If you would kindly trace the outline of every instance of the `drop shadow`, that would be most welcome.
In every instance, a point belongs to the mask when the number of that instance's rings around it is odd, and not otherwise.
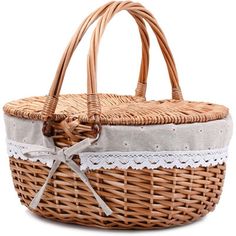
[[[30,217],[34,218],[34,219],[42,222],[43,223],[53,225],[58,227],[82,230],[84,231],[97,232],[107,233],[110,234],[112,230],[112,233],[133,233],[154,232],[152,231],[160,232],[164,231],[164,232],[168,231],[181,229],[183,227],[187,228],[192,226],[195,225],[201,224],[201,222],[205,220],[208,217],[203,217],[196,221],[188,223],[189,224],[175,226],[167,228],[163,228],[157,229],[159,228],[149,229],[112,229],[110,228],[106,229],[88,226],[85,226],[77,224],[60,222],[55,220],[44,218],[34,213],[27,209],[26,210],[26,214],[30,215]]]

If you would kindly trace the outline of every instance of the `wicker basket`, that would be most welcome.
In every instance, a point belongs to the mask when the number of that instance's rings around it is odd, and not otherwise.
[[[33,97],[10,102],[4,106],[10,164],[15,188],[23,204],[40,216],[64,222],[103,228],[140,229],[169,227],[188,223],[196,220],[213,210],[221,194],[225,172],[225,161],[227,157],[227,148],[231,135],[232,126],[228,109],[222,105],[200,102],[191,102],[183,100],[174,61],[165,37],[152,14],[140,4],[127,1],[122,2],[111,2],[101,7],[86,18],[73,37],[63,55],[48,97]],[[142,59],[140,73],[135,96],[128,96],[109,94],[98,94],[96,88],[96,75],[97,55],[99,43],[106,26],[113,16],[123,10],[128,11],[134,18],[139,28],[142,44]],[[149,39],[144,20],[149,24],[157,39],[167,65],[172,88],[172,99],[160,101],[146,101],[145,97],[149,59]],[[88,79],[87,94],[72,94],[59,96],[67,66],[77,46],[90,25],[100,17],[93,33],[88,58]]]

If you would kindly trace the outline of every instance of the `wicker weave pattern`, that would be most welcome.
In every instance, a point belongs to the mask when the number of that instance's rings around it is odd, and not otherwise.
[[[221,105],[201,102],[194,102],[173,100],[153,101],[145,101],[141,98],[133,96],[122,96],[111,94],[99,94],[102,109],[101,112],[101,124],[118,125],[140,125],[163,124],[173,123],[178,124],[200,122],[205,122],[225,118],[228,114],[228,108]],[[61,95],[58,104],[56,112],[54,116],[54,121],[61,121],[67,117],[74,120],[78,117],[78,121],[81,123],[88,123],[89,119],[87,113],[87,94],[71,94],[69,95]],[[43,120],[42,112],[46,97],[32,97],[7,103],[4,107],[5,113],[16,117],[37,120]]]
[[[91,171],[86,174],[94,188],[99,194],[113,210],[113,214],[108,217],[103,214],[92,195],[82,181],[78,178],[63,164],[59,168],[48,186],[41,202],[35,212],[41,216],[69,223],[77,223],[81,225],[93,226],[104,228],[139,228],[143,229],[148,228],[170,227],[171,226],[184,224],[198,219],[214,209],[216,203],[218,203],[222,188],[225,171],[225,165],[220,165],[212,167],[206,167],[179,169],[169,169],[159,168],[155,170],[149,170],[145,169],[141,170],[105,170]],[[10,164],[13,176],[14,184],[22,203],[28,207],[37,190],[42,186],[48,173],[48,167],[41,163],[36,163],[10,158]]]
[[[101,131],[101,125],[135,125],[166,124],[170,123],[179,124],[208,121],[225,118],[228,114],[228,109],[223,106],[209,103],[184,101],[180,87],[175,63],[166,39],[154,16],[140,4],[126,1],[108,3],[87,17],[75,34],[66,49],[59,64],[57,71],[48,96],[44,97],[34,97],[11,102],[5,105],[4,110],[6,114],[21,118],[36,120],[44,120],[43,134],[54,138],[55,145],[61,147],[68,147],[88,137],[100,137],[96,134]],[[162,168],[134,170],[130,168],[125,170],[117,169],[99,169],[86,173],[92,185],[97,192],[106,202],[113,211],[112,215],[106,217],[84,183],[63,163],[56,172],[51,180],[35,213],[41,216],[65,222],[104,228],[138,228],[142,229],[167,227],[184,224],[198,219],[214,209],[215,205],[219,200],[222,189],[225,171],[225,165],[220,164],[215,166],[179,169],[175,168],[169,169]],[[124,96],[97,93],[97,55],[100,41],[106,26],[115,14],[123,10],[128,11],[134,18],[139,28],[142,44],[142,59],[139,77],[135,96]],[[172,88],[172,100],[154,101],[145,101],[145,97],[149,60],[149,40],[144,21],[149,24],[156,37],[166,62]],[[92,36],[87,63],[87,94],[59,96],[66,71],[72,56],[77,46],[90,25],[99,18],[100,18]],[[36,192],[41,188],[44,183],[49,171],[48,167],[42,163],[10,158],[10,163],[14,184],[22,203],[28,207]],[[80,162],[79,156],[75,156],[76,162]]]

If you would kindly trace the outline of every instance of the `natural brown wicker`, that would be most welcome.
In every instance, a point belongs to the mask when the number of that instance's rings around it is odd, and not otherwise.
[[[223,106],[209,103],[184,101],[178,80],[176,67],[165,37],[152,14],[140,4],[127,1],[108,3],[87,17],[71,40],[63,55],[48,97],[33,97],[11,102],[5,105],[4,110],[6,114],[20,118],[44,121],[44,134],[53,137],[56,145],[60,147],[68,147],[88,137],[95,136],[102,125],[158,125],[171,123],[178,124],[184,124],[198,122],[205,122],[225,118],[228,114],[228,109]],[[65,222],[104,228],[139,228],[143,229],[175,226],[193,221],[213,210],[221,194],[225,170],[225,165],[180,169],[176,168],[170,169],[163,168],[135,170],[130,168],[126,170],[117,169],[89,171],[86,173],[92,185],[97,192],[113,211],[112,215],[106,216],[99,207],[91,192],[87,188],[85,184],[63,163],[51,179],[35,213],[41,216]],[[139,27],[142,43],[142,60],[139,79],[135,96],[123,96],[111,94],[97,94],[96,83],[96,64],[99,42],[107,24],[113,16],[121,10],[127,10],[134,18]],[[160,101],[146,101],[145,98],[149,59],[149,40],[144,21],[148,22],[156,36],[166,62],[172,87],[172,99]],[[66,70],[73,53],[89,26],[100,17],[100,19],[93,33],[88,59],[88,89],[87,94],[71,95],[59,95]],[[10,162],[15,188],[23,204],[28,207],[35,194],[43,184],[49,172],[48,167],[42,163],[10,158]],[[79,163],[79,156],[73,158]]]
[[[124,229],[133,228],[147,229],[148,228],[176,226],[194,221],[212,211],[219,200],[222,188],[225,170],[225,165],[219,165],[212,167],[205,167],[180,169],[168,169],[160,168],[153,170],[146,169],[140,170],[132,170],[134,169],[122,170],[117,169],[109,170],[88,171],[87,175],[91,183],[99,194],[113,210],[113,214],[106,217],[92,195],[84,184],[67,166],[63,164],[59,168],[48,186],[38,207],[35,211],[38,215],[68,223],[77,223],[82,225],[105,228],[120,228]],[[10,158],[10,164],[12,172],[14,184],[22,203],[28,207],[37,190],[39,190],[48,174],[48,168],[44,164]]]

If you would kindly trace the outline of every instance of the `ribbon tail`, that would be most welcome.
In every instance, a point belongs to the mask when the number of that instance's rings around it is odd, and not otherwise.
[[[90,183],[89,180],[85,174],[73,160],[69,160],[67,163],[70,168],[77,174],[90,190],[93,194],[99,205],[107,216],[111,215],[112,214],[112,210],[110,208],[102,199],[93,188]]]
[[[52,177],[55,172],[60,165],[61,161],[57,160],[53,163],[51,170],[50,170],[47,178],[44,184],[43,185],[34,197],[29,206],[33,209],[36,209],[42,197],[47,185],[49,181]]]

